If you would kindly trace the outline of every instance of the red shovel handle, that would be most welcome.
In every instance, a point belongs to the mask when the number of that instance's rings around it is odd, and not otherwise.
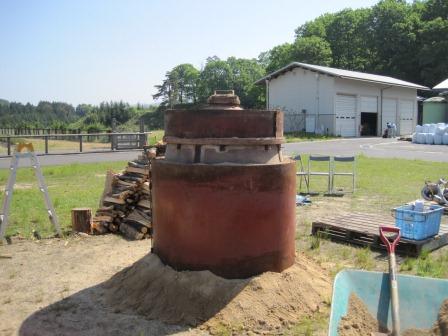
[[[379,227],[380,237],[382,241],[386,246],[388,253],[393,253],[395,252],[395,248],[399,241],[401,236],[400,233],[400,228],[396,227],[386,226],[381,226]],[[397,234],[392,242],[386,237],[385,233],[395,233]]]

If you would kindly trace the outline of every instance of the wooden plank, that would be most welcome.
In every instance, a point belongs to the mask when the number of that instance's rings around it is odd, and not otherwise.
[[[112,192],[112,187],[114,179],[114,175],[116,175],[110,170],[108,170],[106,174],[105,185],[102,195],[100,199],[99,207],[101,208],[104,204],[104,201],[107,196]]]
[[[149,173],[149,168],[147,169],[145,168],[129,167],[130,166],[126,167],[126,172],[133,173],[141,174],[144,175],[148,175]]]
[[[111,222],[113,221],[113,217],[112,216],[104,215],[98,215],[100,216],[95,216],[94,219],[95,221],[106,222]]]
[[[138,202],[138,206],[149,209],[151,209],[151,204],[150,200],[147,200],[143,199]]]
[[[125,200],[117,198],[109,197],[105,197],[104,199],[104,203],[112,203],[116,204],[123,205],[126,203]]]

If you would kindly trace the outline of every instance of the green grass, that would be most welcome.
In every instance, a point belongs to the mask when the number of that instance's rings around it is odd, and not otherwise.
[[[302,319],[295,324],[290,327],[290,329],[285,332],[285,335],[291,336],[300,335],[307,336],[311,336],[316,335],[317,332],[321,331],[326,329],[328,324],[328,314],[319,312],[310,317],[306,317]]]
[[[323,235],[310,237],[310,222],[316,217],[309,217],[308,212],[312,215],[316,208],[337,207],[347,211],[373,213],[379,213],[392,216],[391,209],[421,197],[420,192],[425,180],[431,180],[435,181],[439,178],[448,175],[446,163],[431,162],[415,160],[393,159],[381,159],[358,156],[356,164],[356,184],[357,188],[355,194],[348,194],[341,198],[327,197],[321,195],[312,197],[313,205],[309,207],[298,207],[297,212],[298,225],[296,234],[298,249],[309,255],[321,263],[328,266],[333,277],[341,268],[360,268],[368,270],[387,271],[388,264],[386,255],[364,248],[330,242]],[[424,253],[418,258],[398,259],[400,264],[399,268],[401,272],[422,276],[448,278],[448,248],[443,248],[431,253]],[[311,185],[312,190],[324,191],[327,187],[327,180],[323,177],[313,175]],[[336,177],[335,184],[345,190],[351,190],[351,179],[346,177]],[[322,164],[316,164],[311,167],[316,171],[329,169]],[[351,166],[347,164],[340,167],[340,171],[350,171]],[[307,165],[307,156],[304,160],[305,168]]]
[[[415,160],[370,158],[363,156],[358,156],[356,160],[356,190],[352,198],[353,210],[365,210],[370,209],[377,212],[389,210],[393,207],[398,206],[404,203],[420,198],[420,191],[424,184],[425,179],[435,181],[444,176],[448,176],[447,164],[440,162],[431,162]],[[320,176],[311,176],[310,189],[322,192],[327,190],[327,178]],[[335,187],[347,191],[351,191],[351,177],[339,176],[335,176]],[[317,162],[313,163],[310,170],[317,171],[328,171],[328,164]],[[352,169],[351,163],[338,163],[337,167],[337,171],[342,172],[350,172]],[[307,155],[302,159],[306,171],[307,168]],[[302,182],[302,191],[305,192],[305,184]]]
[[[119,171],[125,167],[126,162],[115,162],[113,163],[74,164],[59,166],[42,167],[43,173],[58,217],[63,230],[68,231],[71,225],[70,212],[73,207],[90,207],[94,210],[98,207],[98,203],[104,187],[105,174],[108,169]],[[31,237],[31,233],[34,228],[44,237],[53,235],[54,231],[47,217],[42,194],[37,187],[37,181],[31,168],[19,168],[17,176],[17,184],[14,190],[10,212],[10,218],[7,235],[19,234],[27,238]],[[6,184],[9,171],[5,169],[0,169],[0,185],[3,189]],[[4,193],[2,192],[0,200],[3,201]]]
[[[349,194],[340,199],[319,196],[312,198],[313,204],[311,208],[303,207],[298,208],[298,230],[296,236],[298,249],[310,255],[321,263],[330,264],[335,271],[345,267],[354,267],[372,270],[387,271],[387,258],[377,259],[378,253],[370,250],[329,242],[323,233],[316,237],[310,237],[311,221],[315,218],[306,218],[306,212],[317,207],[325,207],[328,202],[346,207],[348,211],[357,211],[389,213],[391,208],[419,198],[420,189],[426,179],[435,180],[446,174],[446,163],[439,163],[398,159],[379,159],[360,156],[357,160],[357,190],[353,195]],[[106,170],[121,171],[125,166],[126,162],[115,162],[113,163],[76,164],[61,166],[43,167],[43,172],[62,227],[66,231],[70,229],[70,210],[75,207],[89,207],[96,209],[103,189]],[[14,191],[10,214],[10,224],[7,231],[7,235],[19,234],[27,238],[32,237],[32,230],[36,229],[43,236],[51,236],[54,232],[46,214],[42,196],[38,190],[35,177],[31,168],[21,168],[18,172],[17,186]],[[400,268],[402,272],[425,276],[448,277],[448,249],[444,248],[432,253],[427,253],[417,258],[408,258],[402,262]],[[0,187],[6,184],[9,171],[3,168],[0,172]],[[315,178],[312,187],[326,189],[326,180]],[[338,178],[337,183],[347,189],[351,182],[348,178]],[[1,193],[0,202],[5,194]]]
[[[148,137],[148,142],[151,146],[152,145],[163,139],[164,134],[164,130],[152,130],[152,135],[151,133]]]
[[[337,137],[329,135],[321,135],[313,133],[308,133],[301,131],[303,132],[285,132],[284,135],[285,138],[287,143],[294,142],[312,141],[319,140],[328,140],[337,138]]]

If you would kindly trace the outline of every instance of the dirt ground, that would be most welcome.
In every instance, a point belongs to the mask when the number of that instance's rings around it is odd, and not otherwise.
[[[64,329],[63,335],[95,335],[94,328],[102,327],[110,335],[157,335],[170,334],[182,331],[180,327],[168,325],[155,321],[138,320],[133,316],[104,310],[99,314],[94,298],[101,294],[96,286],[147,254],[150,249],[150,240],[129,242],[116,235],[106,235],[91,237],[71,237],[67,239],[52,239],[36,241],[15,241],[10,245],[0,246],[0,335],[55,335],[54,330],[45,328],[46,322],[50,320],[60,324]],[[123,333],[120,327],[124,324],[131,327]]]
[[[266,282],[271,275],[258,279],[255,283],[244,283],[249,290],[239,292],[232,297],[232,304],[219,306],[225,317],[218,312],[215,319],[196,327],[164,323],[162,319],[150,319],[159,313],[148,306],[159,301],[158,293],[152,289],[153,300],[138,300],[140,291],[134,291],[129,293],[139,305],[133,306],[124,302],[127,294],[112,300],[105,290],[110,289],[128,288],[127,283],[120,280],[127,271],[134,275],[129,280],[134,289],[148,281],[150,274],[138,271],[138,264],[152,262],[146,258],[150,248],[150,240],[129,242],[116,235],[94,236],[72,236],[65,239],[46,239],[38,241],[24,240],[14,240],[12,245],[0,245],[0,336],[13,335],[180,335],[209,335],[211,331],[216,334],[227,335],[232,334],[239,335],[260,328],[260,334],[274,334],[275,328],[271,333],[265,329],[272,324],[270,318],[272,314],[291,324],[303,316],[294,311],[298,306],[280,313],[263,310],[263,299],[275,304],[276,298],[256,295],[258,285],[278,294],[279,303],[287,305],[288,301],[283,299],[295,293],[285,280],[302,278],[300,270],[313,266],[309,273],[328,270],[332,273],[340,266],[346,266],[344,261],[340,265],[323,257],[331,253],[341,253],[342,260],[351,260],[354,256],[342,254],[348,248],[354,254],[357,249],[327,241],[317,250],[310,250],[310,236],[311,220],[326,215],[348,212],[353,208],[351,197],[314,199],[311,207],[298,207],[297,245],[299,258],[308,261],[283,279],[275,277]],[[322,298],[314,294],[313,300],[304,306],[305,318],[314,316],[316,312],[324,317],[323,325],[312,335],[325,335],[329,309],[323,309]],[[378,254],[375,258],[374,269],[387,270],[387,256]],[[249,319],[239,327],[230,329],[225,325],[234,317],[245,316]],[[164,312],[172,317],[179,313],[174,308],[170,311],[170,302],[164,302]],[[327,292],[331,287],[331,277],[320,284]],[[197,278],[187,278],[194,282],[202,280],[204,276]],[[300,294],[295,301],[306,302]],[[169,292],[174,288],[168,286],[161,291]],[[306,285],[311,286],[313,282],[308,279]],[[183,308],[188,310],[188,299]],[[101,305],[97,302],[106,302],[110,304]],[[162,274],[171,274],[165,269]],[[192,297],[198,293],[187,293]],[[314,258],[318,263],[312,262],[310,258]],[[254,318],[258,313],[261,319]],[[150,282],[157,282],[157,277]],[[287,289],[282,292],[279,287]],[[125,269],[135,263],[133,267]],[[292,332],[288,334],[302,334]]]
[[[328,314],[331,291],[330,277],[308,257],[301,255],[295,265],[282,274],[267,273],[249,280],[225,280],[207,272],[176,272],[161,263],[155,255],[149,255],[150,240],[129,242],[116,235],[99,236],[75,236],[64,239],[47,239],[38,241],[16,240],[10,245],[0,245],[0,335],[172,335],[247,334],[282,334],[301,317],[306,318],[316,313]],[[211,306],[212,315],[208,309],[202,308],[202,304]],[[193,313],[182,315],[182,311]]]

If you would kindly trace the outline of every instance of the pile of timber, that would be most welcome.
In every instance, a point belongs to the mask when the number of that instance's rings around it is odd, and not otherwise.
[[[164,155],[165,147],[164,143],[159,143],[153,147],[145,148],[144,152],[136,159],[129,162],[126,168],[123,172],[116,174],[110,171],[107,173],[105,187],[100,203],[100,205],[92,222],[92,233],[97,234],[104,234],[110,232],[115,233],[119,233],[131,240],[138,240],[152,237],[152,216],[151,193],[151,161],[157,157]]]

